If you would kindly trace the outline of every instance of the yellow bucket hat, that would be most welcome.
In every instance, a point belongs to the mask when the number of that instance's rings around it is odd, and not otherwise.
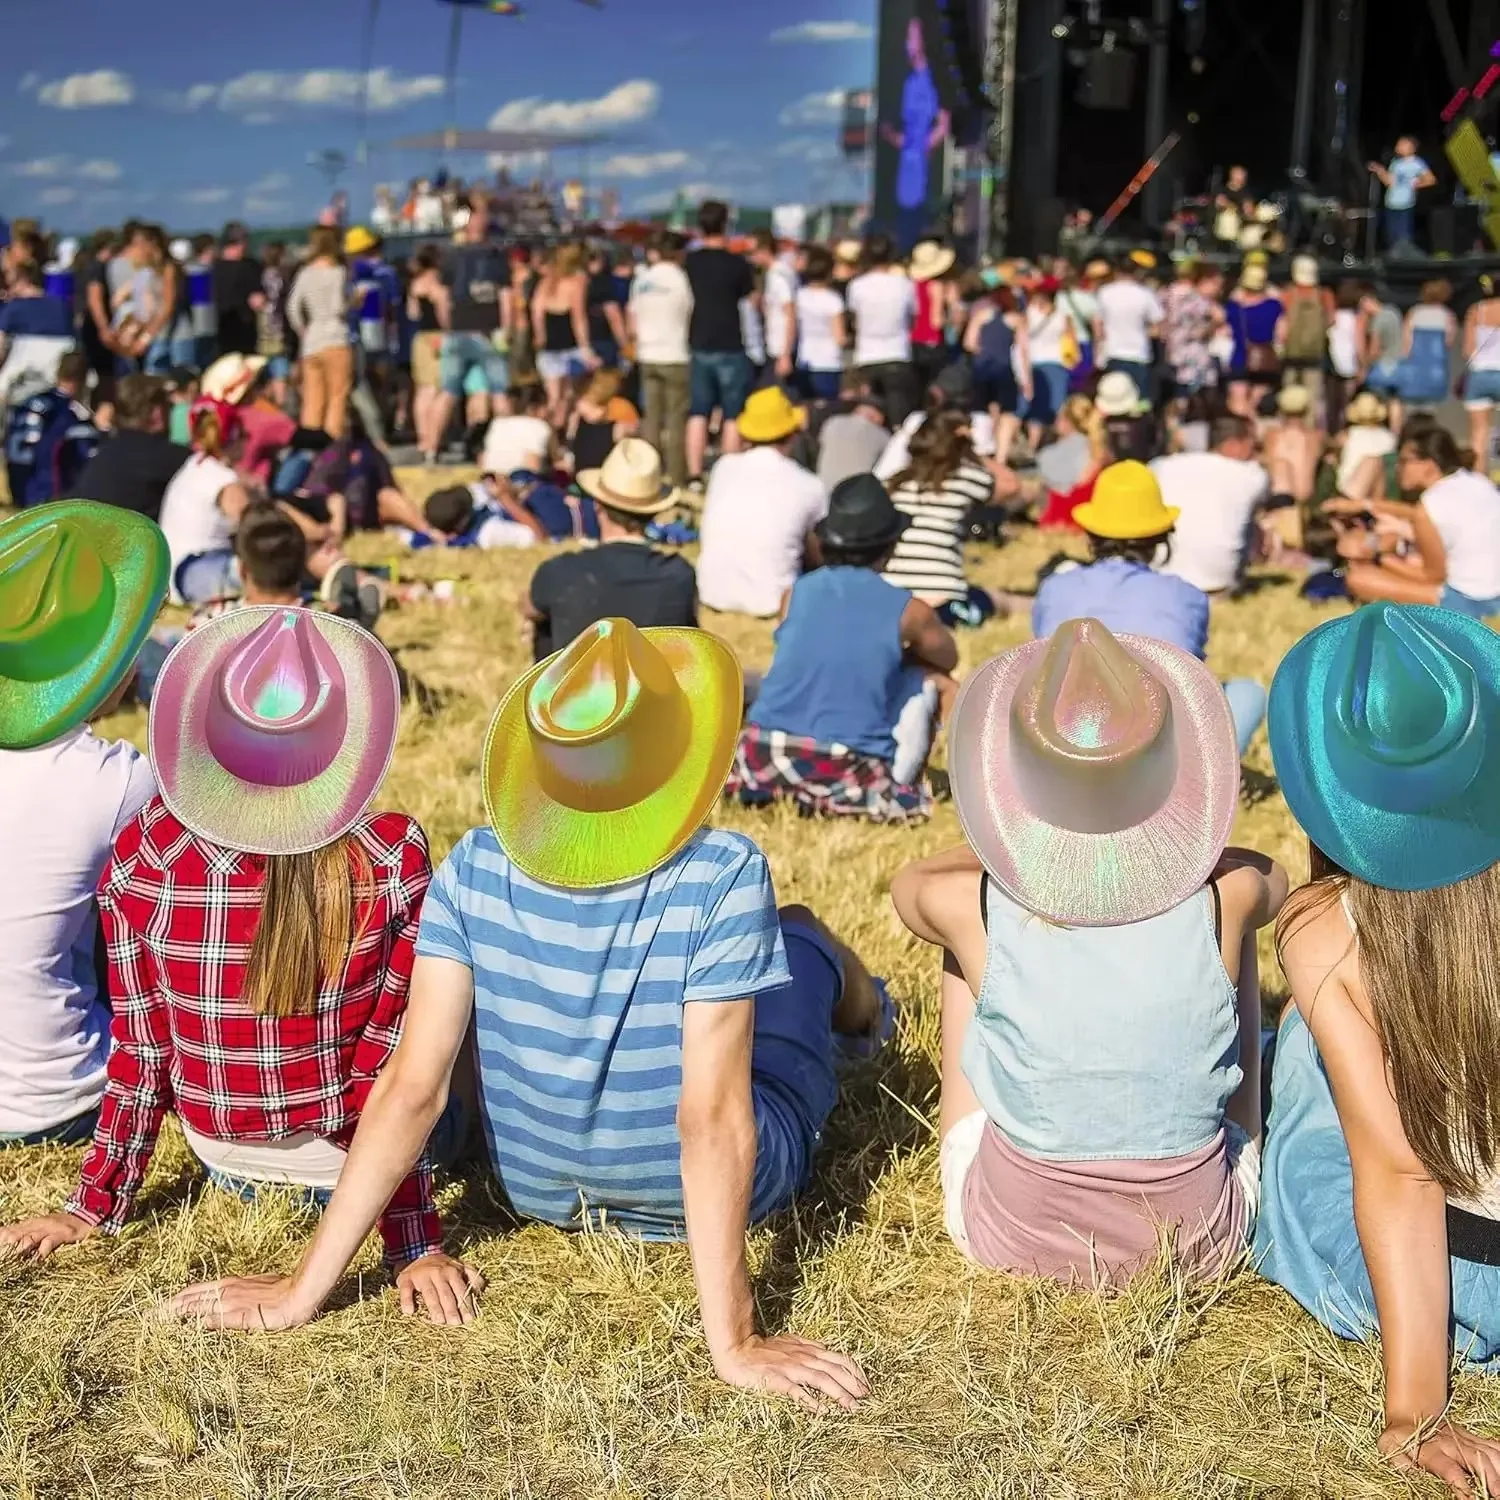
[[[741,436],[749,442],[759,444],[780,442],[806,426],[807,409],[795,405],[779,386],[772,386],[753,393],[747,401],[737,424]]]
[[[532,879],[565,888],[596,888],[641,878],[678,853],[704,823],[720,796],[733,761],[743,710],[743,677],[736,656],[722,640],[701,630],[638,627],[615,617],[598,623],[522,677],[504,697],[490,725],[483,752],[482,779],[485,811],[506,856]]]
[[[1133,459],[1113,464],[1102,470],[1096,482],[1091,499],[1074,510],[1074,519],[1087,533],[1113,540],[1137,540],[1160,536],[1172,529],[1180,514],[1179,508],[1165,506],[1157,479],[1146,465]]]

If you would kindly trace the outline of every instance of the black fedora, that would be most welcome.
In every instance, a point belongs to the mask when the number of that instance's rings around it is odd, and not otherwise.
[[[858,474],[843,480],[832,491],[828,515],[815,529],[820,542],[837,549],[858,551],[879,549],[893,544],[911,523],[911,518],[896,508],[882,482],[872,474]]]

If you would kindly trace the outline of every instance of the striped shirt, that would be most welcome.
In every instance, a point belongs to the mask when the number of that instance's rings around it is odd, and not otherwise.
[[[482,1111],[492,1162],[514,1209],[523,1215],[570,1228],[612,1226],[653,1238],[681,1238],[684,1218],[676,1112],[681,1091],[683,1004],[743,1000],[791,982],[769,869],[763,853],[743,835],[721,830],[701,832],[667,864],[641,879],[596,890],[567,890],[536,883],[511,864],[487,826],[467,833],[438,871],[428,892],[416,952],[463,963],[474,975]],[[751,1217],[760,1218],[785,1204],[800,1186],[808,1151],[780,1105],[774,1080],[755,1077],[753,1091],[759,1140]]]
[[[966,517],[972,506],[992,501],[995,483],[990,472],[977,462],[967,460],[936,490],[920,490],[910,480],[893,488],[891,496],[897,508],[914,519],[899,541],[883,575],[887,581],[936,606],[968,596],[963,553]]]

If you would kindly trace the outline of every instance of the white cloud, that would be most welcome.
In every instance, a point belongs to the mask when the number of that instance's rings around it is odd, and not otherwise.
[[[71,75],[41,86],[38,95],[39,101],[46,106],[62,109],[83,109],[131,104],[135,97],[135,86],[130,76],[112,69],[103,69],[88,73]]]
[[[775,148],[773,155],[779,158],[814,164],[829,163],[841,155],[839,146],[834,140],[813,136],[795,136],[782,142]]]
[[[599,98],[569,101],[548,101],[534,96],[511,101],[495,112],[489,120],[489,129],[562,133],[590,133],[638,123],[654,115],[660,102],[660,87],[654,81],[635,79],[622,83]]]
[[[291,179],[289,175],[281,172],[273,172],[252,183],[246,190],[247,193],[264,197],[283,192],[291,186]]]
[[[76,189],[68,186],[55,186],[44,189],[38,196],[42,204],[59,205],[72,202],[77,196]]]
[[[794,127],[836,122],[842,115],[845,91],[840,89],[810,94],[783,109],[779,117],[781,125]]]
[[[41,73],[34,71],[29,71],[21,79],[18,86],[18,91],[24,94],[34,91],[41,84]]]
[[[781,28],[771,34],[771,41],[777,43],[833,43],[870,40],[874,35],[872,26],[856,21],[806,21],[795,25]]]
[[[550,153],[544,150],[523,152],[489,153],[488,166],[493,171],[505,170],[517,181],[546,172],[550,161]]]
[[[119,164],[111,160],[95,158],[81,163],[75,170],[73,175],[83,179],[98,182],[110,182],[118,180],[122,174],[122,169]]]
[[[696,165],[688,154],[680,149],[647,153],[621,153],[607,159],[599,169],[601,176],[642,179],[685,170],[690,170]]]
[[[211,186],[202,188],[186,190],[179,195],[184,202],[196,205],[210,205],[225,202],[230,196],[230,189],[220,186]]]
[[[250,118],[273,114],[275,109],[288,107],[352,111],[359,108],[362,96],[362,74],[355,69],[320,69],[303,72],[249,71],[218,86],[202,84],[193,86],[183,97],[187,108],[199,108],[215,99],[220,110]],[[368,74],[368,109],[377,113],[391,112],[418,101],[442,95],[446,85],[438,75],[404,76],[384,67]]]
[[[11,164],[7,170],[14,175],[32,178],[48,178],[62,176],[69,168],[69,159],[65,156],[44,157]]]
[[[282,215],[290,211],[292,207],[290,200],[265,197],[251,194],[244,198],[243,211],[247,216],[263,218]]]

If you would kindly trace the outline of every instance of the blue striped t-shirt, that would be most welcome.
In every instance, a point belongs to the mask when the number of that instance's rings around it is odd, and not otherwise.
[[[669,863],[639,880],[595,890],[570,890],[539,884],[511,864],[488,826],[467,833],[438,870],[426,896],[416,952],[463,962],[474,974],[482,1108],[492,1162],[517,1212],[569,1228],[606,1222],[653,1239],[681,1237],[684,1219],[676,1113],[680,1095],[682,1004],[744,999],[791,981],[769,869],[763,853],[743,835],[723,830],[702,831]],[[758,1147],[752,1218],[783,1206],[800,1187],[808,1151],[776,1104],[754,1086]]]

